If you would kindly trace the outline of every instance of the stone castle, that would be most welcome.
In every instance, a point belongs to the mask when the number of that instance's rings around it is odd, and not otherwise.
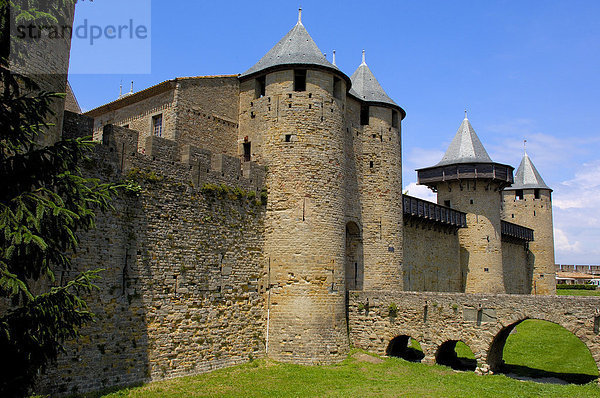
[[[105,268],[98,293],[89,298],[98,321],[84,329],[80,340],[67,344],[66,353],[40,378],[39,391],[70,393],[193,374],[266,356],[276,360],[310,364],[340,361],[353,346],[395,356],[406,347],[405,336],[420,339],[426,362],[443,362],[450,342],[465,341],[475,353],[480,374],[501,370],[503,342],[517,323],[528,318],[546,319],[564,325],[588,345],[596,361],[600,361],[600,299],[588,298],[574,310],[572,299],[555,297],[554,258],[551,192],[526,154],[513,178],[513,167],[492,161],[466,116],[440,163],[418,170],[418,181],[437,192],[437,204],[402,194],[401,124],[407,113],[387,95],[363,59],[357,70],[349,77],[323,55],[299,19],[296,25],[256,64],[240,75],[175,78],[104,105],[83,114],[65,111],[63,135],[69,137],[92,135],[101,142],[84,171],[107,181],[135,180],[143,187],[140,195],[125,195],[115,201],[115,210],[98,218],[98,228],[84,235],[75,263],[80,267]],[[65,283],[78,269],[58,274],[57,283]]]

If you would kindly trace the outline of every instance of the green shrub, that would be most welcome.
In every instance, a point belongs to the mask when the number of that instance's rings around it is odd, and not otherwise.
[[[398,310],[398,308],[395,302],[393,302],[389,304],[388,309],[389,315],[390,317],[394,317],[397,316]]]
[[[557,284],[556,287],[557,289],[561,289],[582,290],[596,290],[596,286],[591,284],[574,285],[564,284]]]

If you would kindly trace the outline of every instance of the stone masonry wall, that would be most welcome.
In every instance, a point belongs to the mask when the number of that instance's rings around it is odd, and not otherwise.
[[[146,137],[153,135],[153,131],[152,120],[153,116],[162,114],[162,138],[174,139],[175,123],[174,103],[175,99],[175,87],[171,88],[161,93],[125,106],[115,106],[115,110],[110,110],[100,115],[94,116],[94,139],[98,141],[102,140],[102,133],[104,126],[111,124],[121,126],[127,126],[131,129],[139,132],[139,145],[138,150],[143,151]]]
[[[464,292],[466,271],[461,268],[460,257],[460,248],[457,234],[455,229],[419,222],[409,222],[404,224],[404,259],[403,263],[404,277],[404,291],[454,292]]]
[[[502,239],[502,250],[504,281],[504,285],[507,293],[512,294],[531,294],[533,267],[533,258],[529,249],[530,243],[525,243],[514,240]]]
[[[176,94],[176,109],[175,140],[181,145],[187,144],[209,149],[213,152],[226,154],[230,156],[238,156],[237,134],[238,130],[239,82],[237,76],[214,76],[210,77],[178,79]]]
[[[467,269],[466,287],[465,291],[471,293],[505,293],[504,276],[502,268],[501,225],[500,209],[501,205],[501,194],[496,183],[482,180],[466,180],[461,182],[451,182],[438,185],[438,203],[442,205],[449,200],[451,207],[463,212],[467,213],[467,228],[460,228],[458,233],[461,250],[461,263]]]
[[[85,327],[79,339],[66,344],[66,353],[41,376],[37,391],[55,394],[82,392],[114,386],[194,374],[238,363],[264,355],[265,330],[263,233],[265,212],[259,196],[229,189],[224,195],[218,188],[221,183],[238,182],[237,186],[249,189],[264,178],[264,171],[256,168],[245,173],[255,181],[251,184],[241,168],[226,180],[220,170],[211,169],[211,154],[188,146],[183,163],[177,160],[168,140],[152,137],[148,140],[150,156],[137,153],[137,132],[108,125],[104,132],[104,145],[99,145],[92,161],[84,164],[85,172],[109,181],[132,179],[142,186],[140,195],[124,194],[114,202],[115,209],[98,217],[97,229],[81,236],[82,244],[76,255],[74,270],[57,275],[57,283],[64,283],[82,269],[103,268],[102,277],[97,283],[99,290],[91,294],[90,303],[97,321]],[[219,156],[222,165],[239,165],[239,159]],[[199,174],[198,170],[207,168],[209,173]]]

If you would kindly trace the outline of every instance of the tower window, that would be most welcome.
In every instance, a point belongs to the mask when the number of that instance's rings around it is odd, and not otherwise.
[[[368,125],[369,123],[369,106],[364,105],[364,106],[361,107],[360,116],[360,124],[363,125]]]
[[[520,189],[515,191],[515,199],[518,200],[523,200],[524,194],[522,189]]]
[[[264,96],[265,96],[266,88],[266,76],[262,76],[255,79],[255,98],[260,98]]]
[[[338,79],[340,78],[334,76],[333,79],[333,96],[337,99],[341,99],[342,97],[342,88],[341,79]]]
[[[398,128],[399,124],[398,112],[394,110],[392,110],[392,127],[394,128]]]
[[[374,166],[374,162],[372,161],[370,161],[370,168],[373,168]]]
[[[290,141],[291,143],[292,135],[290,134],[286,134],[285,137],[285,142],[289,143]]]
[[[158,137],[162,137],[162,114],[160,114],[152,117],[152,123],[153,135]]]
[[[294,70],[294,91],[306,91],[306,72],[308,72],[304,69],[297,69],[299,70]]]
[[[470,199],[470,204],[473,205],[474,204],[474,200],[472,199]]]
[[[449,207],[451,207],[451,203],[450,200],[445,200],[444,202],[444,206]]]
[[[251,143],[249,142],[245,142],[244,144],[243,142],[244,157],[244,161],[248,162],[249,161],[251,160]]]
[[[534,189],[534,198],[536,199],[540,199],[540,190],[538,189]]]

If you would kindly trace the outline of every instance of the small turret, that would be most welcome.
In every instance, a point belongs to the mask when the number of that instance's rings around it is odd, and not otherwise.
[[[513,167],[493,162],[478,137],[470,123],[465,112],[465,117],[441,161],[435,166],[418,170],[418,183],[426,185],[437,193],[438,203],[467,213],[467,228],[463,228],[458,231],[460,247],[465,250],[461,258],[465,283],[465,292],[470,293],[505,293],[502,256],[501,227],[501,190],[513,182]]]
[[[403,109],[388,96],[367,65],[363,49],[362,61],[351,77],[352,87],[348,93],[359,101],[360,107],[356,107],[349,119],[353,120],[358,131],[356,138],[351,135],[348,139],[355,142],[356,157],[359,161],[355,168],[358,174],[360,198],[357,202],[361,207],[361,219],[363,227],[364,280],[362,284],[365,290],[377,289],[402,290],[403,234],[402,192],[401,141],[401,121],[406,115]],[[348,263],[346,269],[347,276],[352,276],[356,269],[353,263]]]
[[[531,293],[542,295],[551,295],[556,293],[554,269],[555,260],[554,255],[553,221],[552,210],[551,188],[546,184],[526,152],[525,152],[515,176],[513,185],[504,189],[503,194],[503,218],[510,222],[526,226],[534,230],[535,238],[528,246],[533,258],[533,273]]]

